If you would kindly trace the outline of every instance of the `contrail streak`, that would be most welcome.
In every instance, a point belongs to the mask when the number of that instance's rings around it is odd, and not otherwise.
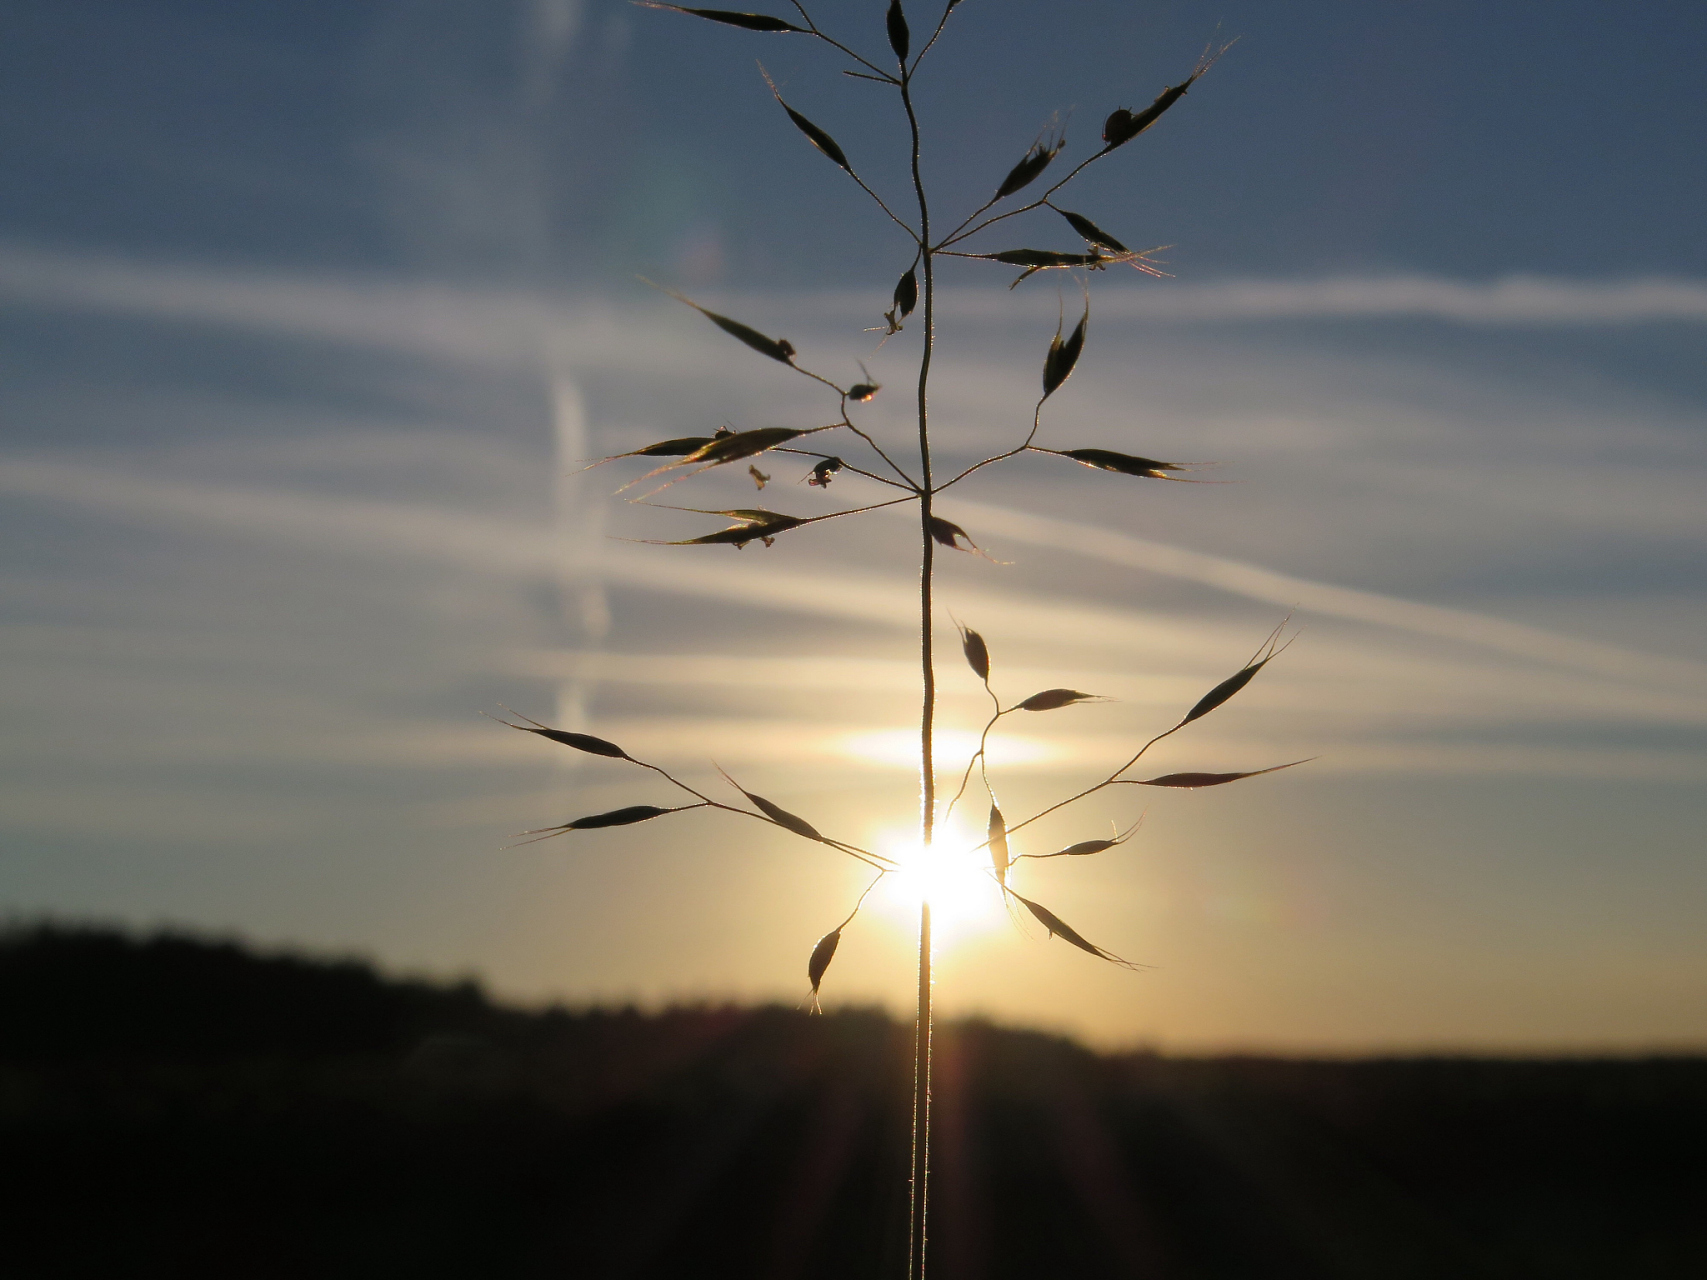
[[[1634,677],[1681,681],[1707,688],[1707,666],[1579,639],[1477,613],[1437,606],[1296,577],[1242,562],[1135,537],[1106,529],[978,503],[956,502],[951,505],[980,529],[1020,541],[1217,588],[1243,597],[1289,608],[1456,641],[1531,660],[1623,679]]]

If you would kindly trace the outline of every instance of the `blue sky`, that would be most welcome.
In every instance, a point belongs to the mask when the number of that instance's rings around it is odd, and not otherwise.
[[[0,103],[8,179],[0,186],[1,903],[10,913],[175,924],[374,955],[397,968],[473,973],[525,999],[801,998],[804,956],[858,891],[857,867],[696,816],[497,854],[509,832],[659,795],[609,764],[565,762],[478,717],[500,705],[579,722],[701,779],[712,761],[852,840],[906,828],[910,538],[901,518],[808,529],[768,549],[654,548],[616,539],[691,536],[704,524],[611,498],[629,463],[577,476],[574,461],[712,427],[816,420],[818,397],[633,278],[642,273],[793,341],[816,367],[904,383],[916,329],[878,349],[872,326],[906,257],[899,234],[781,116],[752,59],[887,192],[900,178],[894,113],[811,47],[618,4],[7,4]],[[1240,40],[1161,125],[1093,171],[1070,203],[1130,243],[1167,245],[1169,280],[1097,275],[1087,355],[1045,418],[1052,440],[1214,464],[1215,486],[1160,485],[1028,461],[969,486],[950,512],[1005,564],[956,556],[943,569],[946,605],[989,637],[1007,694],[1060,683],[1117,697],[1025,727],[997,755],[1005,804],[1041,803],[1172,720],[1294,607],[1302,638],[1236,702],[1174,740],[1159,766],[1240,769],[1317,755],[1311,766],[1217,791],[1119,802],[1050,831],[1065,843],[1144,816],[1139,838],[1087,866],[1036,874],[1037,894],[1096,941],[1159,967],[1135,976],[995,919],[944,952],[942,1002],[1118,1043],[1323,1049],[1698,1047],[1707,1036],[1700,831],[1707,774],[1703,482],[1707,477],[1707,264],[1700,238],[1707,18],[1697,5],[1031,5],[965,0],[923,80],[927,172],[945,207],[978,202],[1045,128],[1065,126],[1068,159],[1087,154],[1108,109],[1145,104],[1213,39]],[[964,268],[946,280],[937,420],[944,457],[968,462],[1023,428],[1044,346],[1077,286]],[[836,960],[831,998],[905,1003],[901,913],[874,910]],[[866,495],[857,476],[821,495],[778,462],[765,500],[798,515]],[[943,677],[950,729],[975,727],[979,693],[957,665]],[[814,12],[880,50],[880,4]],[[744,476],[700,480],[682,505],[753,502]],[[885,391],[860,421],[904,440],[904,398]],[[1013,242],[1073,248],[1056,219],[1029,225]]]

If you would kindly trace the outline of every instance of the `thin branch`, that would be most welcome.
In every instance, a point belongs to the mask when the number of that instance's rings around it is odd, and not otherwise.
[[[1034,419],[1031,429],[1023,443],[1016,447],[985,459],[967,468],[948,481],[936,487],[933,492],[939,493],[951,487],[980,469],[1032,449],[1032,442],[1039,429],[1041,408],[1047,395],[1039,400],[1034,410]]]
[[[533,839],[521,840],[514,844],[503,846],[500,851],[523,847],[567,834],[575,828],[568,824],[561,824],[551,827],[520,832],[518,836],[531,836]],[[683,812],[705,807],[718,807],[715,802],[707,801],[701,804],[682,806],[665,810],[651,816],[661,816],[665,813]]]
[[[907,497],[893,499],[882,502],[801,519],[799,527],[810,524],[856,514],[860,514],[918,500],[918,495],[911,495]]]
[[[986,679],[984,685],[996,709],[981,733],[978,747],[969,759],[959,788],[944,813],[944,821],[946,822],[958,801],[963,795],[969,783],[970,775],[974,764],[983,762],[984,767],[982,771],[986,789],[988,792],[987,763],[986,749],[988,736],[999,719],[1006,714]]]
[[[872,436],[852,422],[847,413],[846,393],[844,392],[841,406],[842,414],[842,421],[839,425],[845,426],[859,437],[916,493],[924,492],[922,485],[888,455]]]
[[[893,212],[878,194],[871,188],[850,168],[845,171],[878,205],[886,215],[907,233],[916,244],[923,244],[920,235],[908,224]]]
[[[978,233],[996,223],[1043,206],[1049,202],[1050,198],[1088,166],[1108,153],[1110,149],[1106,148],[1087,158],[1051,187],[1040,197],[1030,203],[989,218],[968,230],[964,228],[999,201],[1000,197],[993,198],[967,218],[935,247],[938,251]]]
[[[808,33],[828,43],[872,72],[879,78],[895,84],[900,83],[895,77],[820,30],[799,0],[793,0],[794,7],[806,23]]]
[[[930,38],[915,57],[912,66],[907,73],[909,77],[916,72],[925,55],[936,42],[944,30],[947,21],[952,11],[959,0],[949,0],[937,25]]]
[[[839,396],[846,397],[847,391],[835,382],[807,369],[789,360],[788,366],[797,372],[828,387],[837,392]]]
[[[674,785],[699,799],[703,804],[686,808],[709,807],[755,819],[784,830],[791,830],[785,825],[777,822],[766,815],[716,801],[678,779],[660,766],[625,755],[630,762],[656,773]],[[825,838],[817,842],[827,845],[881,870],[884,863],[893,864],[893,859],[853,845]]]
[[[1117,782],[1119,775],[1132,766],[1154,745],[1184,727],[1188,721],[1182,719],[1179,723],[1148,741],[1128,761],[1102,781],[1046,808],[1026,819],[1008,828],[1009,833],[1019,830],[1064,807],[1087,797]]]
[[[888,487],[907,489],[912,492],[917,492],[915,487],[866,470],[842,460],[841,469],[873,480]],[[783,453],[827,459],[839,456],[825,454],[812,451],[783,447],[779,447],[768,451],[774,453]]]
[[[857,915],[864,902],[869,895],[889,872],[885,870],[880,870],[877,875],[861,894],[849,914],[837,927],[833,932],[838,932],[846,928]]]

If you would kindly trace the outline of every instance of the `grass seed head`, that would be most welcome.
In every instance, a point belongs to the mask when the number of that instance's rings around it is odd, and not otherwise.
[[[910,33],[900,0],[891,0],[886,15],[886,29],[891,48],[900,62],[904,63],[909,55],[910,41]]]
[[[693,545],[733,545],[740,549],[753,540],[762,540],[766,546],[772,545],[776,536],[806,523],[801,519],[759,509],[735,509],[728,511],[705,512],[728,516],[739,521],[736,525],[694,538],[679,540],[646,540],[655,545],[684,546]]]
[[[1179,480],[1183,479],[1166,473],[1185,469],[1182,465],[1096,448],[1079,448],[1054,452],[1087,466],[1134,477]]]
[[[626,752],[616,744],[591,735],[551,729],[516,726],[554,742],[585,752],[610,758],[628,758]]]
[[[1094,956],[1128,969],[1137,969],[1143,967],[1126,960],[1090,942],[1048,909],[1016,893],[1014,897],[1053,935]]]
[[[933,515],[929,521],[930,532],[933,539],[940,544],[950,548],[980,554],[980,550],[963,528],[952,522]],[[955,539],[964,538],[968,546],[961,547]]]
[[[1135,113],[1126,109],[1117,109],[1106,119],[1103,133],[1106,151],[1111,151],[1136,137],[1154,124],[1156,120],[1181,98],[1202,73],[1201,68],[1183,83],[1166,88],[1147,108]]]
[[[676,811],[672,809],[649,805],[634,805],[603,813],[583,817],[563,825],[560,830],[582,830],[629,825],[649,820]]]
[[[886,336],[899,332],[902,328],[901,320],[910,314],[915,309],[918,299],[918,287],[916,267],[910,267],[897,282],[892,294],[892,308],[884,314],[886,325]]]
[[[811,824],[761,796],[743,790],[743,794],[757,807],[776,823],[796,834],[814,841],[823,842],[824,838]]]
[[[814,146],[845,171],[852,173],[851,165],[842,149],[829,134],[786,103],[767,73],[761,71],[776,100],[784,109],[790,119]]]
[[[712,437],[684,437],[662,441],[616,457],[641,457],[682,456],[693,453],[711,442]]]
[[[998,807],[992,803],[987,830],[988,844],[994,869],[998,882],[1005,887],[1007,875],[1011,862],[1005,821]]]
[[[1057,209],[1079,235],[1091,245],[1106,248],[1118,254],[1124,254],[1132,252],[1128,247],[1100,228],[1089,219],[1077,213]]]
[[[643,7],[675,11],[701,17],[713,21],[753,31],[783,33],[808,33],[805,29],[769,15],[714,9],[685,7],[661,3],[651,0],[639,0]]]
[[[1287,646],[1278,644],[1281,632],[1286,624],[1284,619],[1258,649],[1246,666],[1216,686],[1199,700],[1180,722],[1182,726],[1218,708],[1245,687],[1264,666]]]
[[[1077,843],[1067,847],[1050,856],[1087,856],[1102,852],[1117,845],[1120,841],[1112,839],[1100,839]]]
[[[981,680],[987,682],[990,674],[990,660],[987,646],[982,636],[973,629],[962,626],[961,631],[963,652],[970,667]]]
[[[823,936],[815,946],[810,956],[808,964],[808,974],[811,984],[811,993],[814,1011],[817,1011],[817,1000],[822,980],[838,948],[842,930],[838,928]]]
[[[560,730],[512,712],[530,723],[526,724],[515,724],[498,718],[498,722],[514,729],[533,733],[546,739],[590,754],[619,759],[631,759],[624,750],[615,744],[592,735]]]
[[[1170,774],[1147,780],[1136,781],[1136,785],[1153,786],[1182,789],[1194,789],[1220,785],[1293,767],[1309,761],[1301,760],[1252,771],[1222,773],[1190,772]]]
[[[769,427],[728,434],[717,437],[684,458],[682,466],[702,463],[716,465],[751,457],[792,440],[805,433],[800,429]]]
[[[1033,712],[1049,711],[1087,701],[1100,701],[1107,700],[1100,696],[1063,688],[1053,688],[1035,694],[1016,705],[1018,709]]]
[[[1014,166],[1001,183],[996,194],[996,199],[1004,198],[1026,187],[1040,175],[1064,146],[1065,139],[1061,138],[1052,143],[1038,141],[1024,157]]]
[[[1089,308],[1087,301],[1086,310],[1072,332],[1064,341],[1058,328],[1046,355],[1042,379],[1045,400],[1054,393],[1070,376],[1083,350]]]

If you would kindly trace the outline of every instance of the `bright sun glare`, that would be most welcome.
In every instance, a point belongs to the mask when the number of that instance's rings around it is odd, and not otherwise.
[[[976,848],[980,841],[955,822],[939,827],[931,850],[922,849],[916,832],[891,832],[879,838],[878,849],[897,860],[901,869],[885,878],[875,894],[887,914],[908,930],[915,926],[921,900],[929,900],[932,910],[933,951],[940,953],[945,946],[1003,924],[1006,918],[999,889],[993,877],[988,850]]]

